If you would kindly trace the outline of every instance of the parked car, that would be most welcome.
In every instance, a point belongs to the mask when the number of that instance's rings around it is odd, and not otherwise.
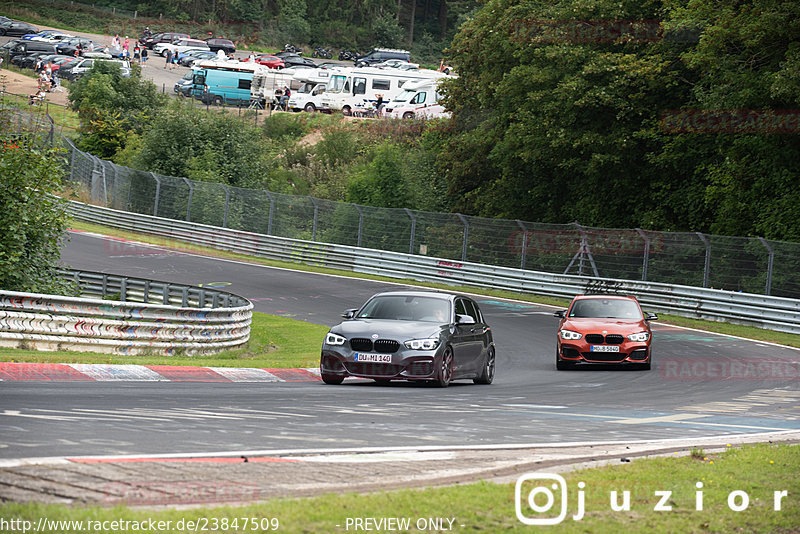
[[[142,40],[140,38],[140,43],[151,49],[157,44],[162,43],[171,43],[177,39],[186,38],[190,37],[188,34],[176,32],[164,32],[153,35]]]
[[[307,67],[312,68],[316,68],[316,63],[311,59],[302,57],[298,55],[286,55],[281,58],[283,61],[286,68]]]
[[[645,369],[651,369],[652,356],[651,352],[652,334],[649,322],[657,319],[657,315],[643,312],[635,297],[611,295],[579,295],[574,298],[567,310],[558,310],[554,315],[560,319],[557,332],[556,369],[562,370],[571,368],[578,364],[612,364],[635,365]]]
[[[80,37],[71,37],[56,43],[56,47],[59,53],[66,55],[75,55],[76,51],[80,51],[82,52],[94,49],[94,44],[91,39]]]
[[[102,59],[84,58],[74,62],[70,63],[64,68],[57,70],[57,77],[71,81],[76,80],[90,71],[96,61],[104,61],[120,65],[121,76],[126,77],[130,77],[130,62],[126,60],[110,59]]]
[[[354,60],[354,66],[359,67],[373,66],[375,65],[391,59],[398,59],[406,62],[410,62],[410,53],[404,50],[376,48],[369,53]]]
[[[176,82],[173,89],[176,94],[183,97],[187,97],[191,96],[191,94],[193,83],[193,71],[190,70],[180,79]]]
[[[211,50],[203,40],[184,38],[182,39],[178,39],[170,43],[159,43],[153,46],[153,52],[165,57],[168,50],[171,50],[173,54],[179,54],[189,50]]]
[[[22,36],[28,34],[37,33],[38,29],[34,26],[24,22],[12,20],[0,23],[0,36]]]
[[[22,35],[22,40],[28,40],[44,42],[48,42],[52,44],[55,44],[73,36],[56,30],[43,30],[37,33]]]
[[[212,52],[216,52],[219,50],[221,50],[227,54],[232,54],[236,52],[235,44],[231,40],[219,38],[210,38],[205,41]]]
[[[322,380],[327,384],[339,384],[349,376],[368,378],[387,383],[392,380],[429,381],[446,388],[452,380],[471,379],[476,383],[491,384],[495,373],[495,346],[491,332],[476,302],[468,297],[454,294],[424,291],[399,291],[375,294],[359,309],[347,310],[343,315],[345,320],[332,328],[326,335],[322,347],[320,368]]]
[[[266,67],[276,69],[281,69],[285,67],[285,63],[283,59],[274,55],[269,54],[265,54],[255,58],[255,62]]]
[[[54,54],[58,53],[55,44],[26,40],[21,40],[7,50],[11,60],[13,63],[16,56],[25,56],[35,53]]]
[[[202,60],[212,60],[217,58],[217,53],[205,50],[191,50],[186,52],[180,56],[178,61],[181,65],[185,66],[190,67],[197,61]]]
[[[20,68],[34,68],[35,63],[39,60],[40,57],[50,55],[52,55],[47,52],[33,52],[33,53],[22,55],[16,55],[10,58],[10,63]]]

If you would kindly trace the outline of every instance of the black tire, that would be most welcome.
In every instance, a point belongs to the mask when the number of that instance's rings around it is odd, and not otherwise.
[[[413,119],[414,117],[414,113],[412,112],[405,112],[403,115],[403,119]]]
[[[640,365],[640,369],[649,371],[652,367],[652,355],[651,355],[649,360],[646,362]]]
[[[562,361],[559,357],[557,351],[556,354],[556,369],[559,370],[569,370],[573,368],[574,364]]]
[[[445,388],[449,386],[452,380],[453,372],[454,360],[452,348],[448,347],[443,354],[436,382],[439,387]]]
[[[344,106],[342,110],[343,115],[348,116],[352,116],[352,111],[350,107],[348,106]]]
[[[218,95],[217,95],[212,98],[211,103],[214,105],[219,106],[223,106],[224,104],[224,100],[222,96]]]
[[[322,373],[321,378],[324,383],[330,385],[338,385],[342,383],[344,379],[344,376],[324,373]]]
[[[495,373],[495,365],[496,359],[494,347],[490,347],[480,375],[472,380],[476,384],[491,384],[493,381]]]
[[[307,112],[312,113],[316,111],[316,108],[314,104],[312,103],[307,103],[304,109]]]

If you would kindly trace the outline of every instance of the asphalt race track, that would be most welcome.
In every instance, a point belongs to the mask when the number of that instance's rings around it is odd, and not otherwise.
[[[556,321],[551,307],[478,296],[478,300],[493,329],[497,346],[497,376],[491,387],[458,381],[445,390],[421,384],[395,383],[382,387],[368,380],[347,379],[342,386],[327,386],[319,382],[252,383],[98,382],[5,382],[0,385],[0,459],[54,456],[233,452],[238,451],[420,446],[438,447],[641,440],[748,434],[800,429],[799,350],[655,324],[653,371],[598,369],[556,372],[554,363]],[[360,305],[370,294],[397,286],[393,284],[284,270],[181,253],[74,232],[62,252],[64,263],[70,267],[181,283],[215,285],[253,300],[256,311],[327,325],[337,323],[343,310]]]

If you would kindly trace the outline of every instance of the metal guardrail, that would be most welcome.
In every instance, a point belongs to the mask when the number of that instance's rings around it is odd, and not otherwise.
[[[20,348],[34,347],[40,350],[69,350],[103,352],[131,355],[144,352],[169,355],[182,352],[188,354],[211,353],[236,347],[248,341],[253,305],[246,299],[223,291],[107,274],[81,271],[62,271],[59,276],[73,283],[81,297],[76,297],[0,291],[0,345]]]
[[[795,299],[678,285],[548,273],[487,265],[370,249],[289,239],[115,210],[72,201],[68,210],[77,219],[106,226],[174,239],[207,247],[278,260],[333,268],[394,278],[532,293],[539,295],[568,298],[585,293],[618,293],[634,295],[650,310],[696,318],[739,323],[773,330],[800,334],[800,300]]]

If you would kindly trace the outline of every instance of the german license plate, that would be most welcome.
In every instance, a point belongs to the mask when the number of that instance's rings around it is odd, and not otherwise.
[[[362,362],[370,362],[391,363],[391,354],[373,354],[355,353],[354,356],[355,361]]]
[[[605,345],[591,345],[591,352],[615,352],[615,353],[619,352],[620,348],[619,346]]]

